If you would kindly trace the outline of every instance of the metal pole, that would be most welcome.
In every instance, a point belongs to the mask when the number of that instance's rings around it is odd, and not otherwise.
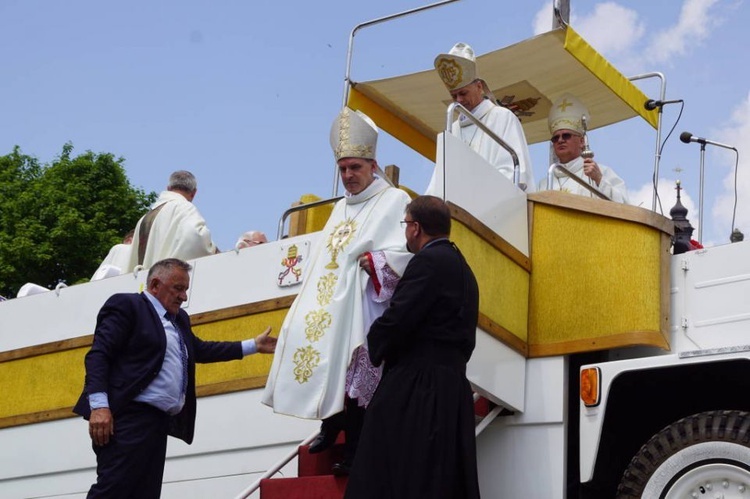
[[[704,172],[705,152],[705,148],[706,144],[701,142],[700,155],[700,163],[699,200],[699,217],[698,238],[698,242],[702,243],[703,216],[704,194]]]
[[[662,115],[662,108],[660,105],[658,110],[657,129],[655,151],[655,157],[653,185],[654,190],[652,197],[652,211],[656,212],[656,202],[658,194],[659,171],[661,155],[660,152]],[[665,100],[666,86],[666,80],[664,75],[659,72],[651,72],[633,76],[628,79],[631,81],[655,77],[660,78],[661,82],[660,89],[660,95],[659,100]]]
[[[346,107],[348,101],[351,78],[350,80],[353,49],[354,37],[358,30],[384,22],[441,6],[459,1],[460,0],[444,0],[435,3],[379,18],[359,24],[352,29],[349,38],[347,52],[347,56],[342,107]],[[338,196],[338,167],[336,164],[334,169],[333,192],[333,197]]]
[[[570,15],[570,0],[556,0],[553,6],[553,20],[552,25],[553,29],[566,27],[569,23]]]

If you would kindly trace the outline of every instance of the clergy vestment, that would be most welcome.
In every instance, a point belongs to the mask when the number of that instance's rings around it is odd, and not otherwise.
[[[520,182],[526,185],[526,192],[533,192],[535,188],[535,182],[528,147],[521,124],[512,111],[493,103],[486,98],[471,113],[510,146],[515,151],[519,160]],[[452,124],[452,133],[457,136],[473,150],[485,159],[509,180],[513,181],[514,165],[511,155],[494,140],[488,136],[468,119],[460,118]],[[430,181],[431,186],[434,180]]]
[[[140,263],[147,269],[154,263],[166,258],[177,258],[185,261],[213,254],[217,251],[212,239],[210,232],[203,217],[193,203],[177,192],[169,191],[163,191],[147,215],[141,218],[136,227],[132,247],[129,270]],[[155,215],[147,235],[145,250],[143,254],[143,261],[139,263],[139,252],[142,252],[140,237],[144,222],[154,210],[159,210]]]
[[[129,272],[133,269],[128,267],[130,265],[132,245],[120,243],[113,246],[97,270],[93,275],[91,280],[96,280]]]
[[[364,343],[370,320],[380,313],[367,294],[368,282],[378,291],[389,274],[401,275],[411,256],[405,248],[404,232],[399,222],[410,199],[406,193],[391,186],[376,176],[374,181],[358,195],[348,195],[337,203],[323,231],[323,235],[306,269],[305,280],[282,325],[273,362],[263,397],[263,403],[272,407],[275,412],[310,419],[324,419],[343,410],[346,376],[354,351]],[[366,252],[377,252],[380,258],[374,260],[376,275],[373,280],[359,267],[358,256]]]
[[[598,163],[602,176],[599,186],[592,180],[583,173],[584,160],[581,156],[567,163],[560,163],[564,167],[586,183],[595,187],[613,201],[628,204],[629,202],[627,191],[624,181],[610,168]],[[598,198],[597,196],[571,179],[565,174],[555,170],[553,176],[551,189],[568,192],[579,195]],[[539,190],[547,190],[547,177],[539,182]]]

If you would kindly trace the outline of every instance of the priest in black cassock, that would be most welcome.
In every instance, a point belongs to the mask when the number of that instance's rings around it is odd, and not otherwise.
[[[472,499],[480,497],[477,474],[474,412],[471,387],[466,377],[466,365],[474,349],[478,311],[478,287],[473,272],[458,249],[449,239],[451,218],[449,208],[439,197],[419,196],[407,206],[403,224],[409,250],[415,253],[396,288],[389,307],[372,325],[368,335],[369,355],[374,365],[384,364],[384,374],[368,408],[360,441],[345,495],[345,499],[450,498]]]

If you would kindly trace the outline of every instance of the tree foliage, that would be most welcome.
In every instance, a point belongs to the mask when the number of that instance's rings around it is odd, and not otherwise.
[[[135,226],[138,220],[156,198],[156,192],[146,193],[130,184],[123,167],[124,160],[107,153],[98,154],[88,151],[71,159],[72,144],[65,144],[61,156],[49,164],[40,165],[36,158],[22,154],[17,145],[11,154],[0,156],[0,296],[13,297],[24,283],[31,282],[51,288],[61,281],[71,284],[88,280],[111,247],[122,240],[123,235]]]

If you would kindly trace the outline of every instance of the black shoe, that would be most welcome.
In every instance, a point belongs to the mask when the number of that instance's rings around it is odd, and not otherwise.
[[[308,449],[309,454],[314,454],[319,453],[331,447],[335,442],[338,436],[339,431],[327,430],[322,427],[320,432],[317,437],[313,440]]]
[[[351,467],[351,463],[346,460],[338,463],[335,463],[332,467],[332,471],[333,475],[338,476],[346,476],[350,474]]]

